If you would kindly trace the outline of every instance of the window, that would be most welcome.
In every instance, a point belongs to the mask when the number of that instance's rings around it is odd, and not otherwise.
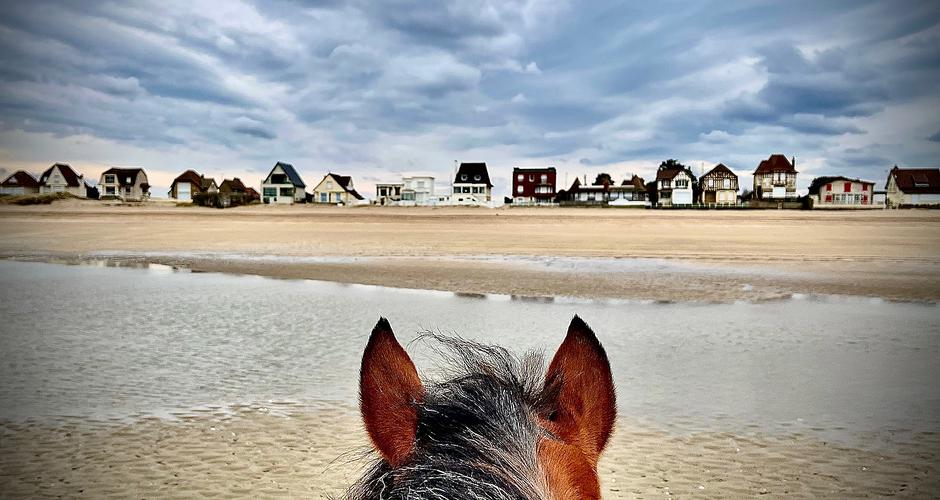
[[[671,187],[671,181],[667,179],[661,181],[661,188],[664,189],[670,189]]]
[[[517,180],[520,182],[522,182],[524,178],[524,175],[522,174],[518,174],[517,176]]]
[[[844,185],[844,192],[849,193],[852,191],[851,186],[852,188],[852,183],[850,182],[845,182]]]
[[[270,187],[267,187],[263,188],[263,195],[266,197],[273,197],[277,196],[277,188]]]
[[[707,182],[708,187],[714,187],[714,178],[709,178]]]
[[[290,187],[282,187],[279,192],[280,196],[293,196],[294,194],[294,188]]]
[[[128,184],[132,183],[132,181],[131,177],[126,177],[126,179],[125,183]]]
[[[522,185],[518,185],[517,188],[517,193],[520,193],[520,195],[523,191],[524,190]]]
[[[529,182],[534,182],[534,174],[530,174],[529,177]]]
[[[826,191],[828,192],[832,191],[832,184],[830,183],[829,182],[826,186]]]
[[[479,175],[474,175],[474,181],[475,181],[479,182],[481,180],[481,176]]]
[[[270,183],[273,184],[286,184],[288,183],[287,176],[284,174],[272,174],[270,177]]]
[[[832,203],[833,199],[832,195],[831,194],[827,194],[825,197],[825,202],[828,203]]]
[[[113,195],[115,194],[115,187],[113,186],[107,186],[105,192],[106,194]]]
[[[328,193],[322,192],[320,194],[320,202],[324,203],[328,202]]]
[[[548,178],[547,174],[542,174],[540,180],[542,184],[546,184],[548,182]]]
[[[688,187],[688,180],[686,179],[677,179],[675,184],[677,189],[684,189]]]
[[[116,183],[116,176],[112,174],[109,174],[104,176],[104,182],[108,184],[111,184]]]
[[[723,180],[723,188],[726,189],[731,189],[731,179],[726,178],[724,179]]]
[[[466,181],[468,177],[467,176],[466,174],[461,174],[460,176],[460,180],[462,181]]]
[[[420,188],[424,188],[425,186],[425,181],[421,180],[423,181],[417,181],[417,187]]]

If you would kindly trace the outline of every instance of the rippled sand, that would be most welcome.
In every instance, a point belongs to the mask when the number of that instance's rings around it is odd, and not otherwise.
[[[4,423],[0,429],[0,491],[4,497],[171,498],[196,497],[273,497],[320,498],[340,494],[359,472],[367,443],[357,417],[350,410],[323,410],[284,417],[258,411],[244,411],[230,417],[198,416],[172,421],[147,418],[131,424],[74,421],[53,425]],[[769,497],[834,498],[883,496],[930,497],[940,488],[937,466],[940,436],[925,433],[877,452],[838,446],[798,435],[782,437],[689,432],[676,435],[621,422],[600,466],[605,498],[638,498],[676,496],[727,498],[765,495]]]

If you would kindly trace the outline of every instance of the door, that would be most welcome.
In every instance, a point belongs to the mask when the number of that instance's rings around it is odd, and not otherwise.
[[[179,182],[177,185],[177,199],[182,200],[191,200],[191,186],[189,182]]]
[[[786,188],[783,186],[775,186],[773,189],[773,198],[785,198],[786,194]]]

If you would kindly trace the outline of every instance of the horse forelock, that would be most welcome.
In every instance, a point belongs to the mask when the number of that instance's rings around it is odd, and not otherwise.
[[[462,339],[429,334],[424,336],[443,359],[444,376],[442,381],[426,384],[424,398],[417,405],[418,425],[414,448],[410,460],[395,469],[380,459],[348,493],[347,499],[472,498],[499,500],[543,499],[548,497],[538,458],[539,440],[552,437],[539,425],[539,419],[550,418],[552,398],[557,391],[557,384],[544,382],[544,358],[536,352],[517,357],[504,348],[480,344]]]

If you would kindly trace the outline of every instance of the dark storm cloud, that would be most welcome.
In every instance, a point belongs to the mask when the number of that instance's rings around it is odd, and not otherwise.
[[[785,146],[788,154],[815,158],[836,168],[874,168],[879,161],[911,161],[934,157],[939,151],[940,128],[935,110],[940,101],[940,11],[933,2],[792,2],[768,5],[713,1],[690,6],[683,2],[640,3],[533,0],[420,2],[416,0],[139,2],[4,2],[0,9],[0,130],[89,135],[145,148],[222,146],[247,163],[260,159],[255,143],[287,156],[337,164],[365,161],[378,168],[392,149],[401,165],[422,164],[426,156],[450,158],[466,151],[570,162],[583,166],[635,160],[659,161],[665,157],[738,158],[749,164]],[[447,173],[450,164],[426,166]],[[15,154],[17,145],[0,144]]]

